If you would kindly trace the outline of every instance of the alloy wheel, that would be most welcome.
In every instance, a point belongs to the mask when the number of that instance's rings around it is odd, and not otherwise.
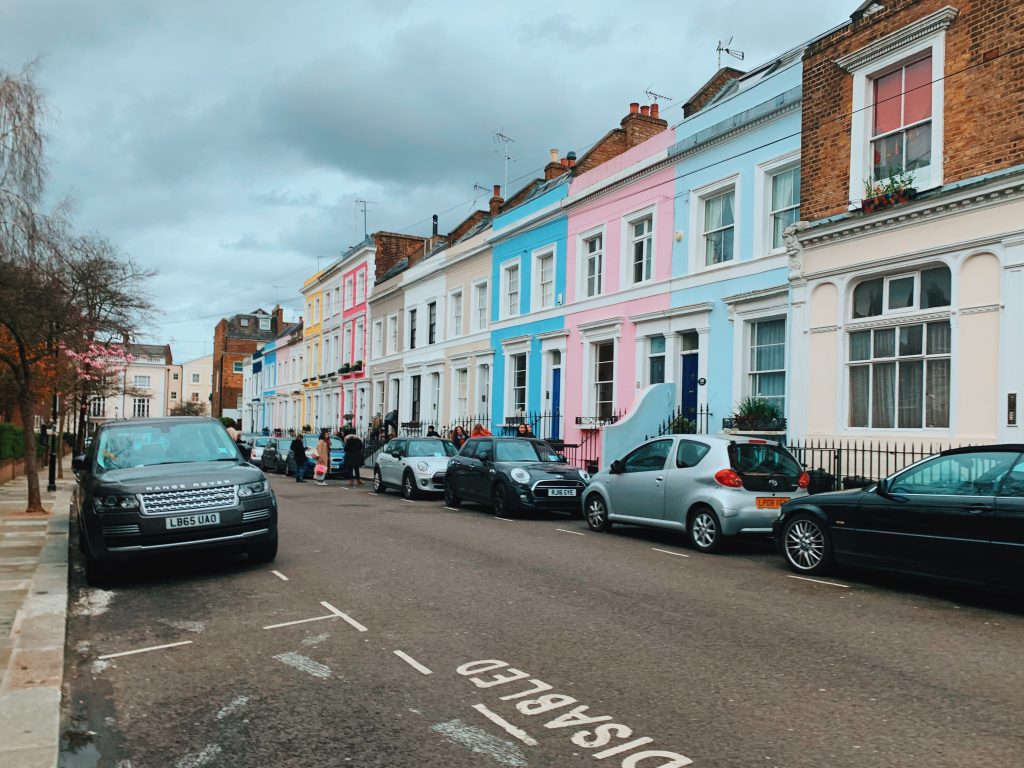
[[[406,474],[403,479],[403,497],[410,500],[414,497],[416,488],[415,490],[414,480],[411,474],[407,473]]]
[[[825,557],[826,547],[825,536],[819,525],[811,519],[802,518],[796,520],[787,528],[784,542],[786,557],[793,566],[801,570],[809,571],[814,569],[820,565]]]
[[[706,511],[700,511],[695,516],[691,525],[691,533],[694,543],[701,549],[711,549],[715,544],[719,534],[717,524],[712,514]]]
[[[593,530],[598,531],[603,531],[607,529],[608,525],[608,513],[604,502],[602,498],[595,493],[588,499],[586,509],[586,514],[588,526]]]
[[[505,513],[506,501],[504,488],[499,485],[494,489],[493,496],[493,509],[495,516],[503,516]]]
[[[379,468],[375,468],[374,472],[373,481],[373,488],[374,492],[379,493],[383,493],[384,489],[382,477]]]

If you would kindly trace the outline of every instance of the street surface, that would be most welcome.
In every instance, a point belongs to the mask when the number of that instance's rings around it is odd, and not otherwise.
[[[1019,600],[848,572],[816,581],[793,578],[767,543],[740,543],[721,556],[699,556],[673,534],[615,526],[609,534],[592,534],[583,522],[560,517],[502,520],[481,508],[445,509],[440,501],[405,502],[395,492],[376,498],[369,488],[324,488],[272,475],[280,506],[281,553],[271,566],[253,566],[244,558],[172,559],[131,566],[125,580],[109,591],[86,588],[74,540],[61,766],[200,768],[204,766],[516,767],[609,766],[629,768],[776,766],[790,768],[1024,766],[1024,617]]]

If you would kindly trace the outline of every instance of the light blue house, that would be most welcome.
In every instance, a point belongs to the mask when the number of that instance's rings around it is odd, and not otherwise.
[[[720,70],[684,107],[685,120],[676,127],[676,143],[668,151],[675,164],[675,223],[670,310],[642,320],[643,334],[665,339],[666,380],[675,383],[679,407],[704,430],[717,433],[742,399],[755,396],[772,402],[783,416],[788,412],[786,372],[789,311],[788,260],[783,234],[786,227],[799,220],[802,45],[745,74],[728,68]],[[783,431],[784,424],[760,424],[759,431]]]
[[[493,220],[490,308],[491,340],[494,356],[490,411],[492,429],[497,434],[507,421],[526,413],[551,412],[551,403],[560,403],[561,370],[553,371],[542,355],[545,338],[564,332],[564,312],[562,308],[565,299],[567,218],[560,204],[568,192],[568,174],[557,178],[531,182],[532,189],[522,191],[509,202],[523,195],[525,199]],[[560,429],[556,418],[547,431]],[[554,433],[543,436],[558,438]]]

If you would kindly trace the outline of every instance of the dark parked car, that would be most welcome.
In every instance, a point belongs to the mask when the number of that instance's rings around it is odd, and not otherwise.
[[[89,583],[103,582],[116,561],[164,552],[226,547],[244,549],[255,562],[269,562],[275,558],[278,544],[276,499],[262,471],[248,464],[219,421],[200,417],[177,417],[109,422],[100,427],[89,452],[72,460],[78,479],[76,499],[80,547],[84,555]]]
[[[542,439],[483,437],[468,439],[458,455],[449,460],[445,482],[445,505],[455,507],[465,500],[490,505],[497,517],[527,510],[570,512],[573,516],[582,516],[581,498],[589,480],[589,474],[570,465]]]
[[[801,574],[822,574],[835,565],[868,567],[970,582],[980,582],[1016,588],[1024,587],[1024,445],[997,445],[948,450],[915,464],[867,488],[808,496],[785,504],[773,529],[789,568]]]
[[[260,465],[263,470],[283,474],[287,472],[287,462],[290,445],[292,438],[269,438],[269,441],[264,448],[260,460]]]
[[[333,476],[341,473],[344,460],[344,448],[340,439],[332,436],[330,440],[330,459],[329,476]],[[316,448],[319,438],[318,434],[303,434],[303,439],[307,455]],[[296,467],[295,459],[290,449],[290,438],[286,447],[287,453],[286,460],[287,464],[286,475],[294,475]],[[307,476],[311,476],[316,462],[307,458]]]

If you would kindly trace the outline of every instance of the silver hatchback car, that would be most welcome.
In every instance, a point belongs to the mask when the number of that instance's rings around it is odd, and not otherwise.
[[[791,499],[806,495],[809,477],[792,455],[779,443],[760,439],[726,435],[666,435],[643,443],[592,477],[584,498],[585,519],[592,530],[607,531],[614,522],[684,531],[695,549],[705,552],[720,551],[724,538],[741,534],[769,534],[783,504]]]

